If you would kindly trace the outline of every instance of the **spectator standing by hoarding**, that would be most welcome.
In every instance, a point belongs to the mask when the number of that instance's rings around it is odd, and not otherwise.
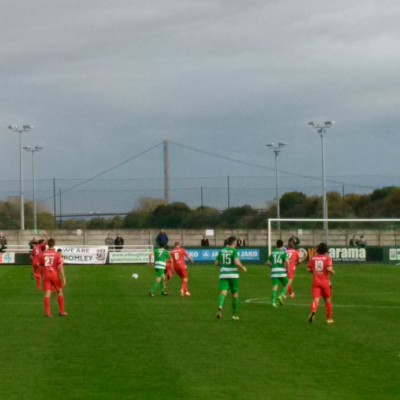
[[[109,248],[113,248],[112,247],[114,244],[114,239],[110,236],[112,235],[108,234],[105,240],[105,246],[106,244]]]
[[[205,236],[204,235],[201,241],[201,247],[209,247],[209,241],[207,237]]]
[[[5,251],[7,247],[7,239],[2,232],[1,234],[0,232],[0,251],[1,253],[5,252]]]
[[[169,239],[164,229],[161,229],[156,238],[156,244],[159,246],[157,247],[162,247],[167,248]]]
[[[237,242],[237,247],[242,247],[246,246],[246,242],[245,239],[241,238],[243,237],[238,237]]]
[[[362,235],[361,234],[358,244],[359,247],[364,248],[367,246],[367,242],[364,236]]]
[[[121,251],[123,249],[124,241],[124,240],[120,234],[117,234],[117,236],[114,242],[115,247],[116,251]]]
[[[350,247],[356,247],[358,246],[358,242],[359,242],[357,238],[356,239],[356,235],[352,235],[354,236],[350,239],[349,244]]]

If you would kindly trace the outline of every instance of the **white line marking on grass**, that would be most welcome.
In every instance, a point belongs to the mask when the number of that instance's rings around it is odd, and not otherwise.
[[[333,307],[352,308],[358,308],[379,309],[400,309],[400,306],[389,306],[367,305],[345,305],[337,304],[333,303]],[[245,303],[252,304],[270,304],[270,299],[264,298],[254,298],[252,299],[247,299],[246,298]],[[289,306],[310,307],[310,303],[304,304],[285,302],[283,306]],[[323,302],[323,299],[320,300]]]

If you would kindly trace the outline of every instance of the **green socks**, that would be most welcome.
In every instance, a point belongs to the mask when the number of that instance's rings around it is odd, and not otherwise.
[[[218,308],[221,308],[222,309],[225,299],[225,296],[221,294],[220,293],[218,300]]]
[[[276,291],[272,291],[271,297],[271,301],[273,305],[276,301],[276,295],[277,291],[275,290]]]
[[[236,316],[237,316],[237,314],[239,306],[239,298],[234,298],[232,299],[233,315]]]
[[[155,281],[151,289],[151,292],[154,293],[156,292],[158,287],[160,283],[161,282]]]

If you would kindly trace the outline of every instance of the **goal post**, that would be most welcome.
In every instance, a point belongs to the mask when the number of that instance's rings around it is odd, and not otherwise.
[[[375,231],[378,223],[386,224],[380,228],[382,231],[389,232],[386,236],[390,236],[394,238],[394,244],[392,240],[386,240],[383,244],[381,239],[375,246],[389,245],[397,247],[397,240],[396,225],[399,226],[398,232],[400,233],[400,219],[396,218],[269,218],[268,221],[267,242],[268,246],[268,254],[271,254],[274,239],[279,239],[282,235],[282,231],[288,231],[293,232],[293,227],[287,229],[275,228],[273,224],[281,225],[284,223],[297,224],[298,229],[303,229],[302,225],[308,225],[311,223],[331,223],[331,228],[329,228],[325,231],[322,227],[318,229],[319,235],[317,235],[318,242],[327,241],[328,246],[335,245],[334,241],[329,239],[329,234],[344,228],[332,228],[332,225],[343,223],[347,223],[351,225],[345,229],[348,231],[361,231],[360,224],[366,224],[365,227],[370,223],[374,224]],[[319,243],[306,243],[309,245],[315,245]],[[352,223],[356,225],[353,229],[351,226]],[[344,237],[347,243],[348,237]],[[343,239],[335,239],[339,241]]]

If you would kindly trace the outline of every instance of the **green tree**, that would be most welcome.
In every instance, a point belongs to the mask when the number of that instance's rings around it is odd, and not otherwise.
[[[302,213],[307,197],[304,193],[295,191],[297,192],[288,192],[282,195],[280,199],[280,206],[281,216],[291,218],[289,217],[297,216]]]
[[[37,225],[38,229],[43,229],[47,230],[56,228],[55,227],[55,222],[53,214],[52,214],[48,212],[39,212],[37,215]]]
[[[186,218],[184,222],[184,228],[191,228],[195,229],[202,228],[215,228],[219,226],[221,217],[221,213],[217,210],[213,208],[203,206],[191,211],[189,215]]]
[[[223,225],[223,227],[242,228],[245,228],[249,222],[258,212],[249,205],[245,205],[240,207],[234,207],[224,210],[221,215],[221,222]]]
[[[19,198],[14,197],[10,197],[5,201],[0,204],[0,229],[19,229],[20,225],[20,207]]]
[[[184,222],[191,212],[191,210],[185,203],[179,202],[174,202],[167,205],[159,205],[151,214],[149,219],[150,227],[155,228],[180,228],[184,226]]]

